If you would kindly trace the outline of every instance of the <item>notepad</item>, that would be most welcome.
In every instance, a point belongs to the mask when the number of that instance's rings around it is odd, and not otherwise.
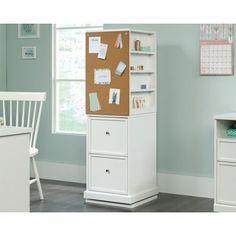
[[[101,59],[106,59],[107,50],[108,48],[108,44],[104,44],[102,43],[101,42],[100,47],[98,55],[98,58]]]
[[[121,76],[124,71],[126,67],[126,64],[124,62],[120,61],[115,71],[115,74]]]
[[[98,53],[100,49],[100,45],[101,37],[89,37],[89,53]]]
[[[101,108],[97,95],[97,93],[95,92],[91,93],[89,93],[90,107],[90,111],[94,112],[100,110],[101,110]]]
[[[110,69],[104,68],[106,69],[95,69],[94,72],[94,84],[110,84],[111,80],[111,73]]]

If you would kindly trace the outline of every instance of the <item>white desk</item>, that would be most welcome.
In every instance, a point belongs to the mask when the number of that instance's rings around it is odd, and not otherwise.
[[[29,156],[29,146],[31,129],[11,127],[0,127],[0,212],[26,212],[30,210],[29,180],[29,165],[30,161]]]

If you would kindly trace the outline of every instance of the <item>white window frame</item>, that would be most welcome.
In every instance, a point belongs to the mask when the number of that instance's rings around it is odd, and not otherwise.
[[[75,82],[82,81],[86,81],[84,80],[72,79],[60,80],[56,78],[56,30],[59,29],[67,30],[74,29],[87,29],[91,28],[91,30],[98,28],[100,31],[102,27],[103,29],[103,25],[95,26],[97,25],[89,26],[84,26],[66,27],[56,28],[56,24],[53,24],[52,27],[52,44],[53,42],[52,49],[52,56],[53,54],[52,63],[53,67],[52,74],[52,133],[57,134],[74,135],[79,136],[83,136],[87,135],[87,132],[67,131],[59,131],[56,129],[57,125],[56,123],[57,121],[57,116],[56,118],[57,111],[57,107],[60,105],[56,105],[57,101],[57,93],[56,95],[57,89],[57,82],[60,81]]]

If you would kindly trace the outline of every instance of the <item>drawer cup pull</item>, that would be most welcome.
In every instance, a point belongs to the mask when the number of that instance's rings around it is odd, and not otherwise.
[[[109,135],[110,137],[110,132],[106,131],[106,135]]]
[[[110,170],[108,169],[106,169],[105,172],[109,174],[110,174]]]

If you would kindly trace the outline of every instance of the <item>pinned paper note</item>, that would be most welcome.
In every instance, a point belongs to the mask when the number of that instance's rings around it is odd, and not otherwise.
[[[126,67],[126,64],[124,62],[120,61],[115,71],[115,74],[119,75],[120,77],[121,75],[124,71]]]
[[[123,48],[122,37],[121,33],[119,33],[116,40],[114,47],[119,48]]]
[[[94,72],[94,83],[97,84],[110,84],[111,80],[111,73],[110,69],[95,69]]]
[[[101,43],[100,46],[98,57],[100,59],[105,59],[106,57],[108,46],[108,44],[105,44]]]
[[[92,93],[89,93],[90,107],[90,111],[94,112],[102,109],[101,108],[97,95],[97,94],[96,92]]]
[[[89,37],[89,53],[99,53],[101,40],[101,37]]]
[[[116,105],[120,104],[120,89],[116,89],[110,88],[109,95],[109,104],[118,104]]]

